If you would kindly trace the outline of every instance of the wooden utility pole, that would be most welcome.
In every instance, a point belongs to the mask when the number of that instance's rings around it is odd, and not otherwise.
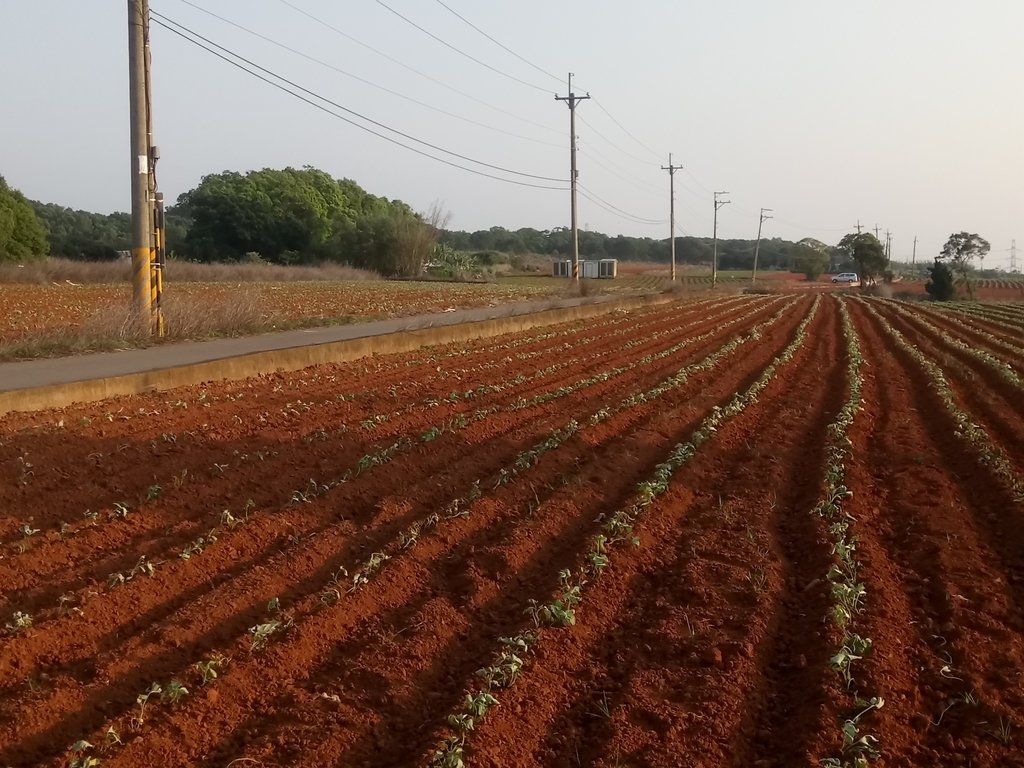
[[[756,282],[756,278],[758,262],[759,248],[761,238],[763,221],[773,218],[770,214],[774,209],[761,208],[757,238],[755,247],[753,267],[752,278],[751,282],[753,286]]]
[[[151,272],[153,259],[152,240],[152,203],[150,199],[150,158],[147,86],[148,82],[147,49],[149,25],[148,0],[128,0],[130,120],[131,166],[131,236],[133,303],[134,309],[144,321],[149,319],[152,305],[151,286]]]
[[[717,274],[718,270],[717,249],[717,214],[719,209],[723,206],[730,203],[728,200],[720,201],[718,196],[728,194],[728,192],[723,191],[721,192],[714,192],[714,213],[713,236],[713,255],[712,288],[717,287]]]
[[[573,91],[572,84],[573,73],[570,72],[568,78],[568,97],[562,97],[555,95],[556,100],[567,102],[570,113],[570,143],[571,159],[570,164],[571,218],[571,242],[573,265],[573,279],[578,282],[580,278],[579,259],[579,244],[577,220],[577,179],[578,175],[576,157],[577,144],[575,126],[575,110],[578,102],[590,98],[589,92],[586,96],[576,96]]]
[[[676,248],[674,224],[674,172],[683,168],[682,166],[675,166],[672,162],[672,154],[669,153],[669,166],[661,166],[661,169],[669,171],[670,181],[670,242],[671,264],[671,281],[676,282]]]

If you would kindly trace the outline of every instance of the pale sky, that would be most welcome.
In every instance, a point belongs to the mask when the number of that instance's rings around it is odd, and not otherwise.
[[[676,174],[677,233],[711,236],[714,190],[728,191],[731,202],[718,213],[720,237],[755,237],[760,206],[776,210],[764,236],[815,237],[833,244],[857,223],[893,233],[893,257],[909,260],[915,234],[919,259],[931,260],[952,231],[975,231],[993,243],[987,266],[1008,265],[1011,238],[1017,238],[1024,267],[1024,0],[699,0],[444,0],[445,4],[527,62],[480,34],[436,0],[189,0],[152,0],[152,9],[316,93],[398,131],[484,163],[542,177],[568,179],[568,109],[553,96],[565,95],[567,71],[576,73],[576,92],[594,97],[578,105],[579,181],[586,192],[629,217],[580,197],[580,225],[597,231],[664,238],[668,233],[668,154],[686,169]],[[161,151],[159,186],[171,202],[210,172],[311,165],[422,210],[439,200],[451,213],[453,229],[567,226],[569,193],[516,186],[451,168],[370,135],[243,73],[155,24],[153,42],[155,136]],[[127,100],[127,13],[125,0],[0,0],[0,174],[29,197],[104,213],[130,208]],[[212,17],[198,6],[329,65],[318,64]],[[391,13],[381,2],[495,71],[458,54]],[[565,184],[531,179],[441,155],[494,175],[559,187]],[[299,12],[304,11],[351,36],[347,38]]]

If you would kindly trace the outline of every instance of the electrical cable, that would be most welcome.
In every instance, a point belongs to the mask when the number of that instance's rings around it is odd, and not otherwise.
[[[550,89],[542,87],[507,73],[476,58],[444,40],[397,11],[382,0],[375,0],[376,3],[407,23],[446,47],[485,68],[511,80],[526,86],[546,93],[550,92]]]
[[[170,32],[258,79],[340,120],[386,141],[422,156],[452,167],[480,176],[511,184],[538,189],[561,191],[570,191],[565,187],[556,187],[536,184],[505,178],[471,168],[466,167],[407,145],[381,133],[373,130],[329,109],[302,95],[252,70],[170,26],[176,22],[165,23],[160,19],[165,17],[153,19],[155,23]],[[154,16],[160,16],[156,12],[152,12]]]
[[[435,84],[507,116],[541,129],[555,134],[562,135],[563,131],[551,127],[528,119],[512,111],[496,106],[427,74],[354,37],[345,31],[306,11],[288,0],[278,0],[284,5],[331,31],[391,62]]]
[[[461,20],[473,29],[504,50],[539,72],[561,83],[563,79],[547,71],[515,52],[478,27],[441,0],[436,0],[437,3]]]
[[[624,210],[604,200],[588,189],[577,183],[577,188],[583,196],[592,202],[604,208],[609,212],[617,214],[622,218],[628,219],[638,223],[654,225],[660,225],[669,223],[667,219],[657,220],[641,217]]]
[[[597,100],[593,98],[593,103],[627,135],[640,146],[650,153],[653,157],[658,158],[660,163],[660,156],[646,144],[639,139],[624,126]]]
[[[509,174],[545,181],[562,182],[567,180],[518,171],[482,161],[443,148],[386,125],[346,107],[300,85],[246,58],[155,11],[151,11],[152,15],[181,29],[193,36],[243,62],[319,100],[371,124],[414,142],[459,159]]]
[[[330,63],[315,57],[202,7],[190,0],[179,0],[183,3],[222,22],[273,45],[340,74],[399,98],[446,116],[508,136],[555,148],[561,148],[562,144],[552,142],[527,136],[486,124],[446,110],[389,88],[362,77],[346,71]]]

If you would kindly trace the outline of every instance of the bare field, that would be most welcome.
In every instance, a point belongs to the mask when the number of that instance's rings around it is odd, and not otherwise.
[[[1021,766],[1024,725],[1024,309],[1011,305],[932,306],[827,295],[706,297],[486,340],[223,384],[0,419],[0,709],[1,766],[227,766],[808,766]]]

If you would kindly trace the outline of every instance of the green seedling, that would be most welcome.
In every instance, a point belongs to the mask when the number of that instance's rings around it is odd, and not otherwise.
[[[226,664],[227,660],[223,655],[217,654],[205,661],[197,662],[194,666],[200,674],[202,679],[202,684],[204,686],[217,678],[222,667]]]
[[[13,633],[18,633],[32,626],[33,620],[31,615],[23,612],[18,611],[13,614],[12,622],[6,624],[6,628]]]
[[[177,681],[171,681],[162,693],[162,699],[169,701],[172,706],[176,706],[185,697],[189,695],[189,691],[184,685]]]
[[[148,702],[151,697],[160,695],[162,692],[162,687],[154,681],[146,692],[138,695],[136,701],[139,708],[137,714],[132,717],[131,721],[131,725],[134,730],[140,729],[145,721],[145,710]]]
[[[71,754],[68,759],[67,768],[94,768],[100,765],[101,761],[97,758],[89,756],[86,753],[94,747],[90,742],[83,740],[79,740],[70,747]]]

